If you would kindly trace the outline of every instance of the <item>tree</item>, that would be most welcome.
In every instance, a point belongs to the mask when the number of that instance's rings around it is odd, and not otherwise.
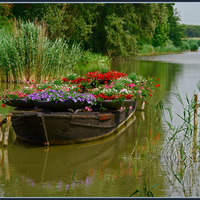
[[[179,24],[180,18],[179,14],[177,10],[173,8],[174,3],[169,3],[168,5],[167,3],[168,11],[168,25],[169,35],[169,39],[172,40],[174,45],[177,46],[181,46],[182,42],[182,38],[184,37],[184,31],[183,27]]]
[[[0,28],[4,27],[5,28],[10,28],[11,21],[10,18],[12,15],[11,10],[13,6],[13,4],[9,3],[6,4],[5,2],[4,4],[0,4]]]
[[[167,21],[168,17],[167,12],[167,8],[165,3],[161,3],[163,4],[157,4],[157,7],[155,11],[157,13],[156,26],[154,36],[152,40],[152,44],[154,47],[159,46],[164,46],[166,43],[169,37],[168,38],[168,34],[167,29],[168,31]]]

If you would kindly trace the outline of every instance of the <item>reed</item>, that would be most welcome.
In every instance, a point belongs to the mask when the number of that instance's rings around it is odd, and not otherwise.
[[[182,41],[182,45],[181,48],[183,51],[187,51],[190,50],[190,47],[187,41]]]
[[[178,89],[173,93],[178,101],[182,107],[182,113],[176,113],[181,122],[179,125],[174,122],[174,115],[172,112],[173,108],[173,104],[169,101],[169,106],[165,108],[166,122],[168,128],[164,131],[166,135],[165,145],[163,146],[162,153],[165,160],[166,166],[166,170],[168,173],[168,178],[171,183],[173,183],[173,187],[177,189],[177,191],[185,197],[194,196],[194,192],[192,192],[192,188],[197,184],[199,185],[199,177],[196,173],[194,176],[194,173],[200,164],[198,159],[200,146],[199,145],[199,136],[197,133],[200,129],[194,125],[194,112],[196,105],[195,95],[190,98],[186,94],[185,98],[182,97]],[[198,82],[197,86],[200,92],[200,85]]]
[[[138,193],[139,193],[139,197],[154,197],[153,192],[151,190],[158,184],[153,185],[149,190],[147,187],[146,181],[144,181],[143,189],[141,190],[138,189],[132,193],[129,197],[131,197]]]
[[[86,63],[90,62],[91,63],[106,63],[110,62],[111,59],[107,56],[104,56],[100,54],[95,54],[89,51],[84,51],[81,58],[81,62]]]
[[[23,82],[24,80],[29,81],[33,79],[36,80],[41,81],[45,79],[63,75],[67,74],[72,71],[75,70],[75,66],[80,60],[82,53],[80,46],[75,44],[70,47],[67,42],[63,38],[59,38],[54,41],[49,40],[47,36],[47,29],[44,23],[36,20],[33,22],[25,22],[14,20],[13,25],[13,32],[9,33],[3,29],[0,30],[0,69],[3,75],[1,80],[8,82]]]

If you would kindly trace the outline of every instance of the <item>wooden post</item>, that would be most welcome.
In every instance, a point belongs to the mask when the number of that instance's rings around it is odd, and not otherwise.
[[[2,124],[0,127],[0,143],[2,143],[3,133],[2,128]],[[0,121],[1,123],[3,119],[3,115],[1,114],[0,114]]]
[[[8,153],[8,149],[4,149],[3,156],[4,154],[4,164],[6,175],[6,180],[9,181],[10,181],[10,173],[9,166]]]
[[[194,127],[197,128],[197,121],[198,123],[197,112],[198,104],[197,103],[198,99],[198,95],[196,94],[194,94],[195,107],[194,108]]]
[[[5,131],[4,136],[4,142],[3,140],[4,144],[2,145],[7,146],[8,145],[9,131],[11,116],[11,114],[7,114],[6,117],[7,120],[6,123]]]
[[[145,107],[145,101],[142,101],[141,106],[141,111],[143,111]]]

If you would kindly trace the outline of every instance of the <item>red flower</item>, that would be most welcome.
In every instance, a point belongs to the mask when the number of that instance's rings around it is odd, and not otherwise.
[[[152,96],[152,94],[148,94],[151,96]]]
[[[160,84],[158,84],[158,87],[160,87]]]
[[[3,108],[6,107],[6,106],[3,102],[1,105]]]
[[[52,87],[50,86],[46,86],[50,89]]]

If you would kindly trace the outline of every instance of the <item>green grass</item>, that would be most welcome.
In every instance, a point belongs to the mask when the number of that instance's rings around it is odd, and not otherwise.
[[[63,77],[68,74],[76,72],[76,67],[78,63],[94,62],[101,63],[107,63],[111,61],[107,56],[103,56],[98,54],[94,54],[88,51],[85,52],[81,49],[79,44],[70,45],[67,41],[62,38],[58,38],[54,41],[50,40],[47,35],[47,29],[44,23],[36,21],[34,22],[23,22],[14,20],[12,32],[8,32],[4,29],[0,29],[0,66],[1,80],[7,82],[21,82],[35,80],[39,82],[43,81],[45,79],[50,79],[56,77]]]
[[[150,55],[152,54],[167,53],[180,52],[181,50],[181,48],[180,47],[176,47],[174,46],[172,41],[170,40],[168,40],[166,45],[164,46],[160,46],[154,47],[151,45],[147,45],[147,44],[142,46],[141,50],[139,51],[139,55]]]

